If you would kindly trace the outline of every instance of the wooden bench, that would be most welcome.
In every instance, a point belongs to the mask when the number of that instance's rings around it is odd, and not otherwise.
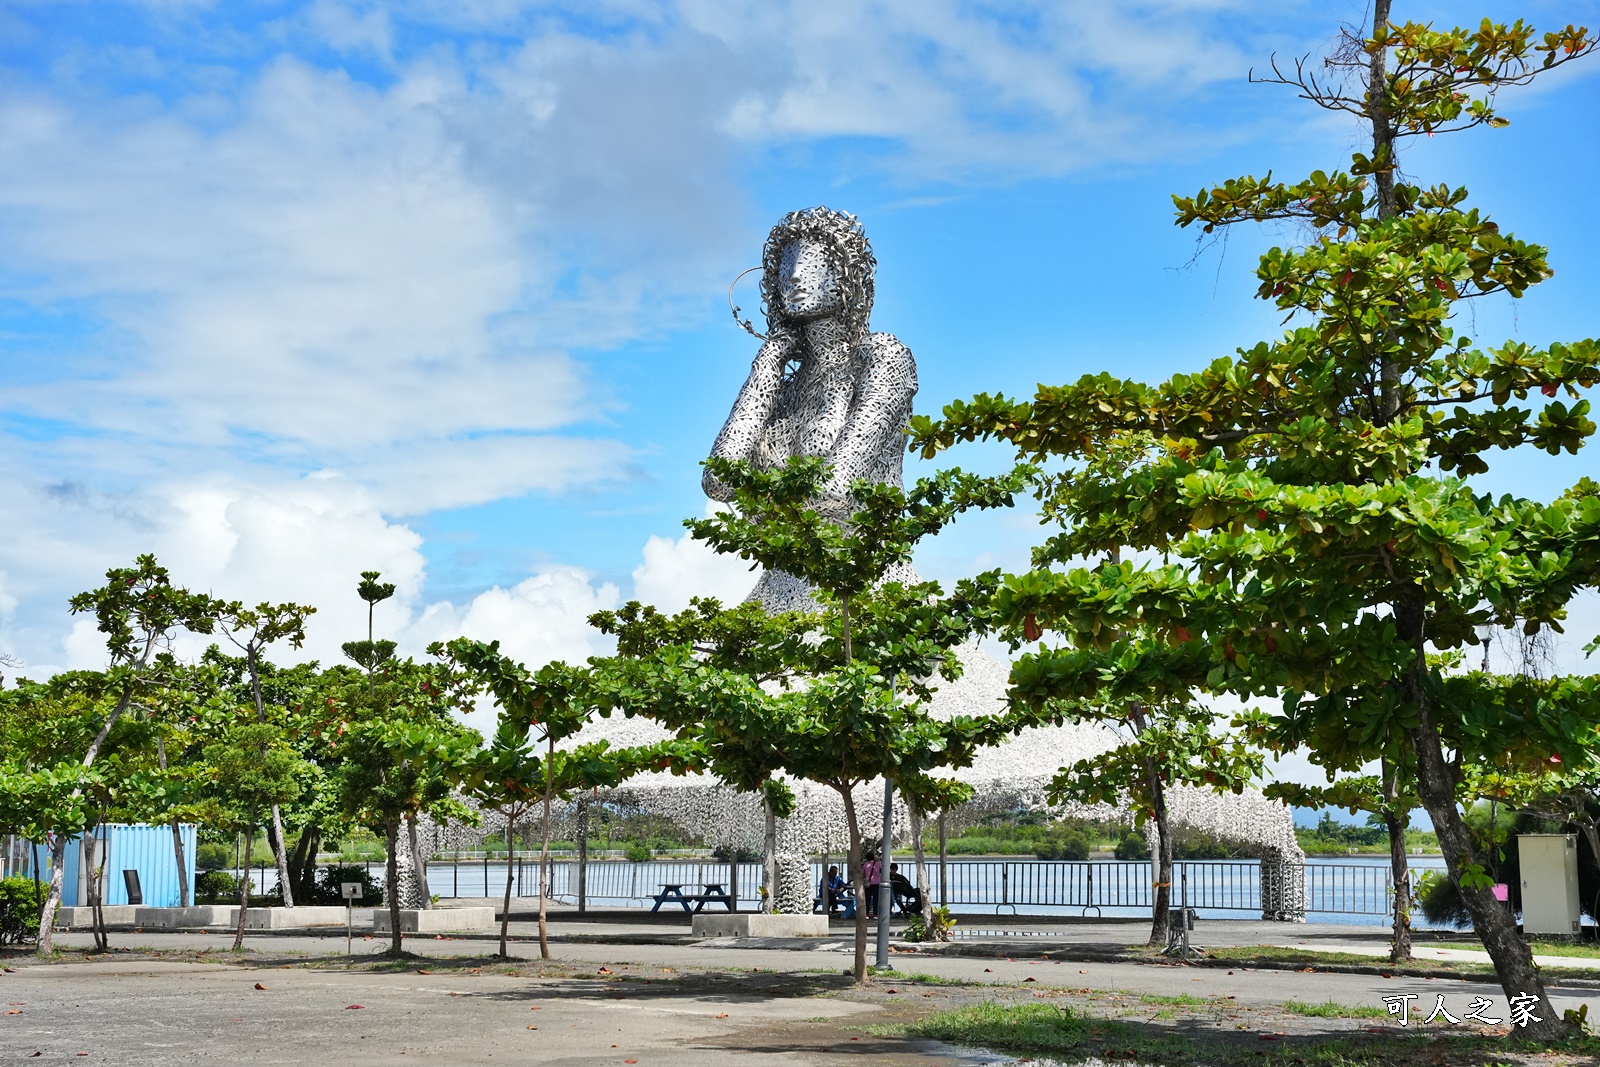
[[[653,897],[655,903],[650,912],[655,913],[665,903],[681,904],[686,913],[699,913],[707,903],[720,903],[731,912],[733,908],[732,896],[724,891],[721,883],[701,883],[704,892],[685,894],[682,889],[687,883],[670,884],[662,882],[660,892]]]

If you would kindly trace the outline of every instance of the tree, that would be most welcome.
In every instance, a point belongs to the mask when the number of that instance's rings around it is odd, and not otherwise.
[[[1352,813],[1366,812],[1384,828],[1390,845],[1391,879],[1394,891],[1390,962],[1402,962],[1412,959],[1411,923],[1410,919],[1414,896],[1406,852],[1405,834],[1416,798],[1410,790],[1415,771],[1404,766],[1405,752],[1397,752],[1393,756],[1382,758],[1378,775],[1352,775],[1339,778],[1320,786],[1289,782],[1274,782],[1262,790],[1266,795],[1296,807],[1343,808]]]
[[[1467,203],[1466,190],[1397,181],[1397,145],[1407,137],[1503,124],[1495,93],[1595,51],[1594,36],[1572,27],[1540,37],[1523,22],[1444,31],[1389,19],[1389,0],[1375,0],[1373,29],[1328,61],[1344,84],[1323,82],[1306,63],[1273,75],[1318,105],[1353,115],[1371,132],[1371,153],[1354,152],[1349,169],[1292,183],[1245,176],[1176,201],[1178,224],[1210,232],[1242,222],[1294,221],[1313,235],[1303,247],[1270,249],[1259,261],[1259,294],[1299,323],[1282,337],[1153,387],[1104,374],[1038,390],[1031,404],[988,395],[946,407],[942,421],[912,419],[914,443],[928,456],[958,441],[997,436],[1035,459],[1092,460],[1114,446],[1138,451],[1126,468],[1042,483],[1045,512],[1068,528],[1047,547],[1053,564],[1127,548],[1178,556],[1182,563],[1040,569],[1011,581],[999,597],[1013,627],[1030,617],[1078,646],[1106,650],[1108,632],[1138,623],[1209,661],[1205,688],[1249,698],[1282,696],[1284,717],[1344,725],[1344,736],[1404,735],[1416,764],[1416,792],[1432,818],[1447,862],[1508,995],[1535,994],[1543,1006],[1524,1034],[1545,1041],[1567,1033],[1511,920],[1496,904],[1457,807],[1456,770],[1446,753],[1490,724],[1476,716],[1493,709],[1522,732],[1513,743],[1566,756],[1592,720],[1594,705],[1514,705],[1479,682],[1450,680],[1468,699],[1445,701],[1446,680],[1427,655],[1477,642],[1475,627],[1508,620],[1558,626],[1571,596],[1595,583],[1600,506],[1592,483],[1553,503],[1477,496],[1462,477],[1486,471],[1492,451],[1529,446],[1553,453],[1578,450],[1596,429],[1579,390],[1600,381],[1600,350],[1594,341],[1480,350],[1448,324],[1459,303],[1499,293],[1515,298],[1550,274],[1544,249],[1515,239]],[[1545,398],[1537,411],[1512,405],[1531,394]]]
[[[225,637],[243,653],[258,724],[265,724],[267,719],[261,684],[261,656],[264,649],[276,641],[285,639],[297,650],[304,642],[306,621],[316,608],[288,603],[284,604],[260,603],[254,608],[246,608],[236,600],[220,607],[217,612],[219,628]],[[293,882],[290,872],[280,807],[274,802],[271,806],[268,844],[274,855],[284,907],[294,908]],[[172,828],[181,871],[183,867],[181,839],[175,821]]]
[[[516,819],[526,817],[536,799],[541,808],[540,898],[538,927],[541,959],[549,959],[547,904],[550,890],[549,845],[551,805],[555,798],[567,798],[576,790],[615,786],[643,770],[672,768],[681,773],[694,764],[696,754],[690,746],[672,743],[613,750],[604,740],[563,751],[556,746],[579,732],[595,712],[605,711],[591,672],[556,661],[534,671],[500,653],[498,642],[485,643],[462,638],[432,649],[470,676],[474,689],[491,693],[502,712],[494,741],[470,759],[465,777],[469,794],[498,810],[506,820],[507,843],[513,842]],[[501,956],[506,955],[512,873],[508,867],[501,932]]]
[[[459,682],[447,666],[392,659],[362,682],[341,674],[342,682],[323,694],[331,723],[322,736],[334,765],[332,778],[339,809],[347,818],[383,834],[386,846],[386,901],[391,915],[391,954],[403,954],[398,858],[401,826],[422,812],[458,818],[466,813],[455,797],[455,763],[433,761],[428,754],[477,736],[454,719],[451,712],[460,707]]]
[[[374,640],[373,629],[376,604],[393,597],[396,591],[395,584],[378,582],[382,572],[374,571],[365,571],[360,574],[361,579],[357,587],[358,596],[368,605],[369,631],[367,640],[344,642],[341,646],[342,653],[367,671],[370,686],[375,685],[375,673],[377,668],[392,658],[397,647],[393,640]]]
[[[274,806],[292,802],[301,791],[299,759],[282,738],[280,728],[270,724],[248,721],[238,724],[204,749],[207,789],[212,804],[206,818],[209,825],[243,834],[246,841],[252,841],[263,814]],[[239,904],[233,949],[242,947],[249,901],[250,878],[241,878]]]
[[[1040,720],[1028,709],[1003,716],[935,721],[922,705],[933,687],[931,663],[948,679],[961,670],[954,649],[984,628],[990,580],[967,582],[946,598],[936,583],[907,584],[884,580],[891,568],[908,563],[916,544],[970,508],[1008,507],[1028,473],[1026,468],[993,480],[951,471],[918,482],[911,490],[859,480],[850,487],[857,509],[844,525],[820,515],[813,503],[832,475],[824,460],[806,457],[766,471],[741,462],[710,459],[706,470],[733,491],[736,509],[684,525],[715,548],[803,579],[815,589],[821,612],[763,619],[747,610],[726,614],[709,601],[668,619],[633,605],[620,614],[599,613],[590,622],[618,637],[619,660],[610,665],[615,705],[632,714],[645,714],[702,746],[711,771],[742,790],[760,790],[776,815],[787,814],[795,799],[777,772],[825,785],[841,797],[850,838],[850,868],[857,899],[865,900],[861,835],[853,789],[878,777],[907,778],[969,763],[977,749]],[[866,980],[866,912],[856,909],[854,972],[857,982]],[[761,685],[775,680],[783,685],[773,693]]]
[[[103,723],[86,748],[80,762],[83,769],[90,770],[112,732],[132,702],[175,666],[167,646],[179,629],[208,634],[214,626],[216,603],[211,598],[172,586],[167,570],[159,565],[152,554],[138,556],[133,567],[108,569],[105,586],[74,596],[69,603],[73,613],[94,612],[99,632],[105,635],[111,664],[104,673],[107,686],[115,695]],[[51,876],[38,934],[38,950],[41,955],[51,952],[54,915],[60,901],[67,838],[58,834],[51,852]],[[82,795],[82,785],[74,788],[66,806],[73,807]]]
[[[1093,721],[1112,728],[1123,743],[1061,769],[1047,788],[1052,801],[1074,800],[1085,804],[1132,802],[1136,828],[1152,822],[1157,830],[1151,848],[1155,880],[1152,927],[1147,943],[1164,944],[1168,936],[1174,865],[1172,829],[1168,813],[1167,790],[1180,784],[1239,794],[1261,771],[1264,754],[1235,738],[1219,737],[1213,731],[1213,714],[1182,699],[1153,704],[1136,699],[1117,698],[1075,701],[1066,715],[1075,721]]]

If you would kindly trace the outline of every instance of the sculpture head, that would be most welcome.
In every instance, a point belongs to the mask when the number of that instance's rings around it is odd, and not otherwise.
[[[856,217],[821,206],[788,213],[771,231],[764,246],[761,291],[770,330],[799,325],[819,318],[834,317],[841,319],[848,335],[855,338],[866,332],[873,300],[875,259]]]

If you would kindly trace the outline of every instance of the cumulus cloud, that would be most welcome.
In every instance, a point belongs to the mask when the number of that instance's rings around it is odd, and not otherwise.
[[[742,602],[754,586],[757,576],[750,564],[734,555],[717,553],[704,543],[686,534],[676,539],[652,534],[643,547],[643,561],[632,573],[634,598],[665,612],[673,612],[687,608],[692,597],[715,598],[729,606]],[[712,514],[720,505],[708,504],[707,515]]]

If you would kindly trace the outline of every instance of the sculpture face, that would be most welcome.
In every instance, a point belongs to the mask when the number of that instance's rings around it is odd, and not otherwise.
[[[819,244],[804,240],[790,242],[783,250],[779,264],[779,294],[785,316],[793,321],[806,322],[828,317],[842,311],[843,304],[836,272],[826,250]]]

